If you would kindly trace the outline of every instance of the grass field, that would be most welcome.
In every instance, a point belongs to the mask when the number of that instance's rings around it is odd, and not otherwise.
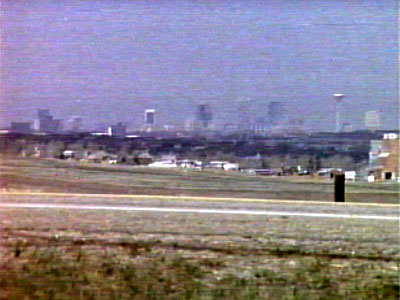
[[[397,221],[236,215],[156,213],[112,211],[63,210],[9,208],[0,210],[0,299],[205,299],[284,299],[288,300],[323,299],[390,299],[399,299],[399,276],[400,254],[399,225]],[[160,170],[143,168],[91,165],[83,166],[47,160],[1,159],[1,186],[3,191],[65,192],[117,194],[151,194],[201,196],[296,199],[332,201],[333,187],[331,182],[307,177],[255,177],[242,174],[213,171]],[[174,205],[199,206],[199,200],[128,199],[98,196],[91,198],[33,195],[7,195],[3,193],[1,201],[9,202],[84,203],[126,205]],[[398,203],[398,184],[347,184],[347,200],[355,202],[375,202]],[[228,201],[201,204],[207,207],[227,207]],[[314,207],[315,211],[327,209],[332,204],[321,204]],[[228,204],[245,209],[250,203]],[[292,210],[295,204],[281,204]],[[371,206],[367,209],[373,212],[380,207]],[[252,208],[265,204],[253,203]]]
[[[400,257],[397,222],[366,221],[359,220],[345,221],[318,219],[313,221],[297,218],[238,216],[234,218],[226,216],[213,216],[116,212],[81,212],[9,209],[1,212],[2,228],[0,288],[0,299],[383,299],[398,299],[399,293],[398,277]]]
[[[166,170],[141,167],[85,165],[52,160],[8,159],[2,158],[0,162],[1,179],[0,183],[3,190],[55,192],[98,193],[123,194],[145,194],[224,197],[258,198],[263,199],[292,199],[333,201],[333,181],[318,178],[302,177],[272,177],[252,176],[237,172],[227,172],[215,170],[204,171],[173,169]],[[399,203],[399,183],[348,183],[346,187],[346,200],[350,202],[362,202]]]

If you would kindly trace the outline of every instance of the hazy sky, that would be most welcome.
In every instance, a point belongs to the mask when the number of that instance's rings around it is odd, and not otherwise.
[[[120,121],[136,124],[142,123],[144,108],[156,108],[157,120],[163,123],[181,123],[192,116],[197,103],[208,102],[213,106],[216,126],[237,120],[237,99],[252,98],[254,117],[266,117],[269,101],[283,101],[292,117],[304,117],[309,128],[324,130],[334,130],[334,115],[333,92],[346,94],[342,117],[343,121],[352,123],[355,129],[364,128],[364,115],[367,110],[380,110],[382,128],[397,128],[399,119],[398,106],[398,0],[334,1],[292,1],[286,0],[264,1],[121,1],[33,1],[3,0],[1,7],[1,80],[1,126],[7,126],[11,120],[21,121],[34,119],[37,108],[50,108],[55,118],[67,118],[73,115],[81,115],[87,125]]]

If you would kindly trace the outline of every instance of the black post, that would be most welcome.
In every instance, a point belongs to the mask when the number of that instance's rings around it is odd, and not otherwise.
[[[345,175],[343,174],[337,174],[339,175],[335,175],[334,179],[335,191],[335,202],[345,202]]]

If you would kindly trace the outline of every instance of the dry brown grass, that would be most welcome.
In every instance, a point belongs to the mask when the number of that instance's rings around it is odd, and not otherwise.
[[[67,192],[76,193],[96,193],[119,194],[160,195],[252,198],[333,201],[333,185],[331,181],[321,180],[317,178],[291,177],[273,177],[251,176],[235,172],[212,171],[164,170],[134,167],[118,166],[81,165],[74,163],[69,163],[51,160],[13,159],[2,160],[0,162],[0,187],[5,191]],[[398,203],[399,195],[399,184],[347,184],[346,202],[361,202]]]
[[[162,214],[85,211],[57,211],[18,209],[8,209],[1,212],[1,250],[2,264],[0,276],[0,293],[4,299],[340,299],[395,299],[399,296],[398,267],[400,260],[397,222],[350,220],[320,220],[313,222],[299,218],[239,216]]]

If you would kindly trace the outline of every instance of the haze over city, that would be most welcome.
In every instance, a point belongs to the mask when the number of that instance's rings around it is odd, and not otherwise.
[[[63,119],[78,115],[89,128],[101,122],[109,124],[122,121],[133,127],[143,122],[144,109],[155,108],[157,121],[163,124],[182,124],[194,114],[199,103],[209,103],[213,109],[215,126],[219,128],[237,118],[237,100],[251,99],[254,118],[268,118],[268,103],[276,100],[284,103],[289,118],[303,118],[306,129],[334,131],[335,127],[335,106],[332,95],[338,93],[345,95],[341,118],[355,129],[364,129],[365,111],[379,110],[381,129],[398,128],[398,4],[395,0],[381,1],[222,1],[216,4],[212,1],[175,1],[168,3],[161,1],[27,1],[2,1],[1,36],[1,65],[2,86],[1,103],[1,126],[8,126],[11,121],[28,121],[34,119],[38,108],[49,108],[55,117]]]
[[[187,299],[198,300],[237,299],[299,300],[320,299],[351,300],[400,300],[399,276],[400,168],[398,0],[12,0],[0,0],[0,299],[163,300]]]

